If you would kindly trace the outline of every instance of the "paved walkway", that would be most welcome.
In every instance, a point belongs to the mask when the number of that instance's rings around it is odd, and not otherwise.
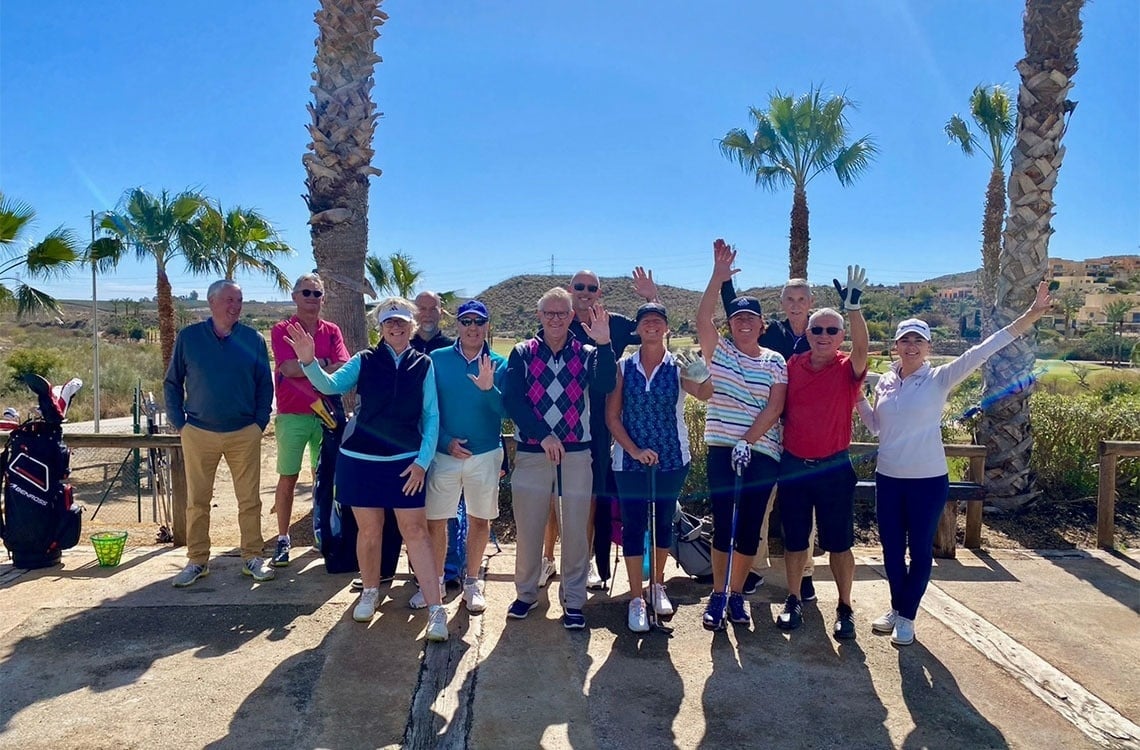
[[[489,561],[487,614],[468,617],[454,592],[449,593],[452,641],[426,647],[421,636],[427,617],[406,607],[412,584],[397,578],[371,625],[352,623],[349,576],[329,576],[310,550],[272,582],[259,585],[240,575],[238,556],[219,554],[208,577],[187,590],[174,590],[168,581],[185,561],[180,549],[130,549],[118,568],[99,568],[89,547],[67,552],[63,568],[26,572],[0,564],[0,747],[69,749],[180,747],[235,748],[348,748],[391,747],[506,748],[776,747],[785,748],[1140,748],[1140,553],[961,553],[958,561],[939,561],[913,646],[899,649],[868,626],[889,599],[875,550],[860,550],[855,596],[859,639],[840,645],[830,637],[836,596],[823,563],[817,569],[818,606],[806,606],[804,626],[788,636],[772,625],[782,599],[782,575],[773,574],[752,600],[753,625],[710,635],[699,624],[706,588],[675,577],[669,589],[679,608],[669,631],[636,636],[625,628],[624,575],[615,596],[592,593],[584,633],[561,629],[555,579],[527,621],[505,621],[504,612],[512,597],[513,548],[507,547]]]

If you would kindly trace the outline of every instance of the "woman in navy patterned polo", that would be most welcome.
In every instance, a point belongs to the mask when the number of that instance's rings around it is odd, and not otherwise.
[[[683,411],[685,392],[706,399],[711,396],[712,386],[708,368],[699,358],[694,361],[676,357],[665,349],[665,341],[668,325],[666,309],[656,302],[640,306],[636,314],[636,330],[642,341],[640,349],[619,361],[616,387],[606,399],[606,422],[615,440],[612,463],[621,505],[622,542],[631,590],[627,624],[633,632],[648,632],[647,603],[642,597],[643,547],[648,521],[649,467],[656,467],[656,547],[654,551],[655,581],[662,581],[671,539],[676,502],[689,469],[690,453]],[[656,583],[648,598],[658,615],[672,615],[673,609],[662,583]]]

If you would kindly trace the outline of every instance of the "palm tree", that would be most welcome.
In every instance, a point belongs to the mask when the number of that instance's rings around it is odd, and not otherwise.
[[[878,150],[868,135],[849,144],[846,110],[855,108],[855,104],[844,95],[824,96],[819,88],[812,87],[803,97],[776,92],[769,97],[769,110],[750,108],[752,135],[742,129],[732,129],[718,142],[723,157],[737,163],[745,173],[753,176],[756,185],[773,191],[790,185],[793,189],[789,253],[789,277],[807,279],[809,248],[809,215],[805,187],[819,173],[832,169],[842,185],[849,186],[869,165]]]
[[[18,318],[30,313],[50,311],[56,314],[60,313],[57,301],[49,294],[24,282],[19,276],[21,271],[33,278],[49,278],[66,273],[79,260],[78,241],[73,232],[62,227],[55,229],[38,242],[32,244],[25,250],[18,246],[25,244],[26,231],[34,221],[35,211],[25,203],[5,198],[0,191],[0,247],[8,257],[0,262],[0,307],[15,308]],[[15,281],[15,290],[3,283],[7,281]]]
[[[1110,325],[1110,330],[1116,338],[1114,366],[1121,363],[1121,352],[1123,341],[1123,331],[1125,318],[1133,306],[1128,300],[1116,300],[1106,305],[1104,309],[1106,320]]]
[[[225,212],[219,204],[208,204],[196,222],[199,244],[193,265],[206,268],[219,274],[221,278],[234,279],[239,270],[259,273],[271,279],[282,292],[289,293],[292,289],[292,283],[286,274],[273,262],[274,258],[293,255],[293,249],[279,238],[276,231],[266,219],[254,210],[235,207]]]
[[[340,325],[349,351],[361,350],[368,345],[363,300],[367,288],[364,276],[368,234],[367,228],[369,177],[381,173],[371,165],[374,154],[372,144],[376,120],[380,116],[371,98],[374,65],[382,59],[374,52],[374,43],[387,16],[379,7],[381,0],[323,0],[315,16],[318,32],[313,78],[309,151],[301,158],[307,172],[305,199],[309,209],[314,256],[327,293],[326,316]]]
[[[1005,326],[1030,305],[1036,285],[1045,277],[1054,203],[1053,192],[1065,152],[1060,144],[1075,104],[1066,98],[1078,66],[1076,52],[1082,33],[1080,13],[1085,0],[1027,0],[1023,23],[1027,55],[1016,64],[1021,78],[1018,100],[1017,135],[1011,155],[1011,172],[1008,184],[1010,211],[1006,220],[995,304],[995,326]],[[1029,467],[1032,445],[1032,432],[1029,417],[1029,397],[1032,390],[1035,338],[1031,333],[1008,345],[988,361],[984,370],[984,413],[978,432],[987,447],[986,492],[994,503],[1007,510],[1021,507],[1036,496]]]
[[[1065,338],[1070,337],[1072,318],[1073,314],[1083,306],[1085,301],[1084,296],[1080,290],[1076,287],[1070,286],[1060,293],[1057,299],[1057,303],[1064,313],[1065,319]]]
[[[992,316],[999,265],[1002,223],[1006,206],[1005,179],[1004,167],[1008,158],[1015,126],[1015,121],[1010,94],[1003,86],[995,85],[988,89],[979,85],[974,90],[970,98],[970,115],[981,132],[981,136],[972,132],[969,124],[959,115],[952,116],[944,128],[952,142],[957,142],[967,156],[971,156],[979,149],[990,159],[991,171],[986,193],[982,233],[982,257],[981,294],[983,306],[983,335],[987,335],[994,330]]]
[[[154,196],[143,188],[135,188],[124,194],[118,210],[103,215],[98,225],[109,235],[97,250],[103,268],[114,267],[125,252],[132,249],[139,260],[153,259],[156,269],[156,297],[163,368],[168,365],[172,354],[175,335],[175,314],[168,267],[175,258],[181,256],[189,270],[200,273],[208,270],[199,263],[200,236],[195,223],[206,207],[206,201],[197,192],[187,191],[174,195],[165,190]]]
[[[366,270],[374,287],[378,293],[393,292],[397,295],[406,299],[412,299],[414,290],[423,276],[423,272],[417,268],[410,255],[397,251],[386,260],[374,255],[367,256],[365,263]],[[442,306],[446,307],[454,303],[458,298],[458,293],[453,290],[437,292]]]

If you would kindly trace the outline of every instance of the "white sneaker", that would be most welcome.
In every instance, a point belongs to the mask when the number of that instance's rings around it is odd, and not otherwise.
[[[369,589],[364,589],[356,606],[353,611],[353,619],[358,622],[370,622],[378,606],[379,600],[379,591],[376,587]]]
[[[872,631],[876,633],[887,634],[893,632],[898,617],[898,613],[896,609],[892,609],[872,622],[871,625]]]
[[[426,637],[428,641],[437,642],[444,642],[448,640],[449,635],[446,609],[441,605],[433,605],[429,610],[429,618],[426,633]]]
[[[486,608],[486,602],[484,594],[481,590],[478,581],[464,586],[462,597],[464,603],[468,611],[472,613],[482,613]]]
[[[666,593],[664,584],[653,584],[651,592],[651,599],[655,612],[660,616],[670,616],[674,614],[674,608]]]
[[[552,577],[557,574],[555,564],[553,560],[544,557],[542,563],[540,574],[538,581],[538,587],[541,588],[545,586],[550,579]]]
[[[422,591],[419,587],[410,600],[408,606],[413,609],[423,609],[427,607],[426,598]]]
[[[595,562],[591,561],[589,565],[589,568],[587,580],[587,589],[605,589],[606,587],[605,581],[602,580],[598,574]]]
[[[909,645],[914,641],[915,633],[914,620],[900,616],[897,616],[891,637],[891,642],[897,645]]]
[[[638,596],[630,600],[628,607],[628,618],[627,623],[630,630],[636,633],[642,633],[650,631],[649,625],[647,617],[647,610],[645,600]]]

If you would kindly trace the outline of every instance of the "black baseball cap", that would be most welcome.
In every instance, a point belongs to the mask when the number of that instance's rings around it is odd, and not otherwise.
[[[635,323],[639,323],[645,315],[655,314],[660,316],[667,324],[668,318],[666,309],[662,304],[655,302],[649,302],[640,306],[636,312],[635,317]]]

